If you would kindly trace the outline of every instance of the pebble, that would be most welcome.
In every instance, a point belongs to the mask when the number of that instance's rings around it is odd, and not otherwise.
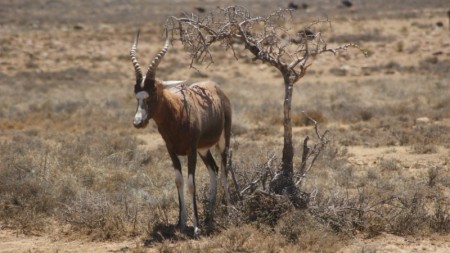
[[[415,124],[426,124],[430,123],[430,119],[427,117],[418,117],[420,118],[416,118],[415,122],[417,123]]]

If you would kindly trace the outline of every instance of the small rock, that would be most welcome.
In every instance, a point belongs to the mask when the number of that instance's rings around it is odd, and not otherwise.
[[[205,13],[206,11],[207,10],[203,7],[195,7],[196,10],[200,13]]]
[[[353,5],[352,1],[348,0],[343,0],[342,2],[343,6],[348,7],[346,8],[351,8]]]
[[[426,124],[430,123],[430,119],[427,117],[418,117],[420,118],[416,118],[415,121],[416,124]]]
[[[73,27],[74,30],[84,30],[85,29],[84,25],[80,24],[75,24]]]
[[[330,69],[330,73],[331,73],[337,76],[345,76],[347,75],[349,70],[349,66],[348,65],[344,65],[337,68],[332,68]]]
[[[298,4],[291,2],[290,2],[288,6],[288,10],[289,9],[297,10],[299,8]]]
[[[263,64],[262,64],[258,66],[258,70],[262,71],[266,70],[267,66]]]

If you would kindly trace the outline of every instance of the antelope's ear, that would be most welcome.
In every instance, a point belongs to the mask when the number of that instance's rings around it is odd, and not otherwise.
[[[167,81],[163,81],[162,83],[163,87],[167,87],[168,88],[186,83],[186,80],[171,80]]]

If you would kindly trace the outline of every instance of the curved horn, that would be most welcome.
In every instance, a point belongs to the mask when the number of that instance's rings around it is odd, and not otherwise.
[[[159,64],[166,53],[168,49],[169,45],[168,31],[166,27],[165,32],[165,43],[163,48],[156,56],[149,66],[147,71],[146,78],[149,78],[149,80],[155,80],[155,72]]]
[[[139,38],[140,31],[138,31],[135,37],[133,44],[131,48],[130,53],[131,60],[135,70],[136,79],[139,84],[143,78],[141,69],[136,57],[137,47],[138,42]]]

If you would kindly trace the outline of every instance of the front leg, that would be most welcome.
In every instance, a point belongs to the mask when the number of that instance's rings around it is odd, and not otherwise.
[[[197,158],[197,152],[196,148],[192,148],[188,155],[188,189],[191,196],[193,208],[194,216],[194,235],[198,235],[199,231],[198,224],[199,224],[198,220],[198,212],[196,200],[196,196],[195,177],[195,173]]]
[[[179,201],[179,212],[178,227],[182,230],[184,230],[186,223],[187,217],[187,213],[184,196],[184,182],[182,174],[181,164],[179,159],[177,155],[173,152],[169,151],[169,154],[171,158],[175,172],[175,183],[177,188]]]

